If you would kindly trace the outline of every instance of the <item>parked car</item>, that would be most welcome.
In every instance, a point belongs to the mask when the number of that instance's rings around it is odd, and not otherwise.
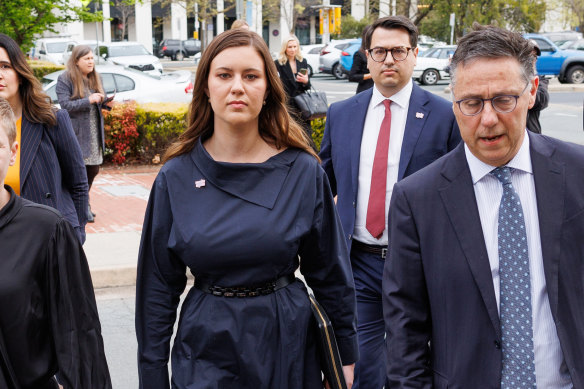
[[[456,46],[438,46],[427,50],[424,54],[419,54],[414,69],[412,77],[424,85],[433,85],[443,79],[449,79],[450,77],[448,72],[446,69],[449,64],[450,60],[456,49]]]
[[[193,85],[191,81],[191,73],[188,71],[178,71],[155,76],[136,70],[114,65],[96,65],[96,70],[101,76],[103,84],[104,90],[109,97],[115,93],[114,101],[121,102],[129,100],[133,100],[140,103],[157,102],[183,102],[187,103],[191,101]],[[49,96],[54,104],[58,104],[56,89],[57,78],[64,71],[57,71],[44,76],[42,80],[43,88]]]
[[[151,54],[140,42],[113,42],[111,43],[105,43],[99,46],[99,56],[106,59],[109,62],[113,64],[131,68],[154,75],[160,75],[163,71],[162,65],[159,59]]]
[[[103,42],[94,40],[82,40],[74,43],[69,43],[63,55],[63,63],[66,64],[70,58],[73,48],[78,45],[88,45],[95,54],[98,45],[103,45]],[[96,55],[95,58],[95,63],[104,62],[105,60]]]
[[[201,51],[201,41],[193,39],[186,40],[170,39],[166,39],[161,42],[159,46],[158,55],[160,58],[165,57],[169,57],[174,61],[178,60],[181,61],[186,57],[193,56]]]
[[[338,79],[347,79],[347,74],[341,69],[340,58],[341,52],[349,46],[351,42],[355,42],[355,39],[346,39],[342,40],[333,40],[325,47],[320,51],[319,68],[321,72],[332,74]]]
[[[341,53],[340,60],[343,72],[344,72],[348,75],[352,67],[354,54],[356,52],[360,49],[362,42],[361,38],[350,43],[348,47],[344,49]]]
[[[561,46],[559,46],[560,49],[579,50],[584,51],[584,39],[579,39],[577,40],[573,40],[564,42]]]
[[[301,46],[301,51],[303,58],[306,58],[308,65],[308,74],[310,78],[312,75],[319,72],[319,62],[320,52],[325,45],[319,44],[315,44],[313,45],[305,45]]]
[[[46,61],[61,65],[65,64],[64,63],[63,55],[70,44],[76,45],[76,41],[66,38],[42,38],[35,41],[35,44],[30,54],[32,58]]]
[[[539,75],[557,76],[560,83],[572,83],[579,84],[584,83],[584,52],[580,50],[573,50],[569,49],[565,50],[559,48],[549,39],[543,35],[535,34],[524,34],[525,38],[534,40],[538,45],[541,51],[541,56],[538,57],[536,64],[537,71]]]

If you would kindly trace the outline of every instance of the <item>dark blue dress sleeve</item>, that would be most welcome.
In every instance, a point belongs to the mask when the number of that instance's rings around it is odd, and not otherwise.
[[[317,182],[315,208],[311,232],[301,243],[299,250],[300,260],[300,269],[308,284],[314,292],[316,298],[326,311],[333,325],[343,365],[353,364],[358,358],[358,351],[356,329],[356,305],[355,290],[349,255],[340,221],[338,216],[328,180],[326,175],[320,166],[316,166],[317,172]]]
[[[136,295],[136,318],[135,322],[138,345],[138,364],[140,388],[164,389],[169,387],[168,363],[170,350],[170,342],[180,297],[186,286],[186,265],[169,250],[173,220],[171,209],[171,203],[164,173],[160,173],[153,186],[147,208],[143,228],[138,261]]]

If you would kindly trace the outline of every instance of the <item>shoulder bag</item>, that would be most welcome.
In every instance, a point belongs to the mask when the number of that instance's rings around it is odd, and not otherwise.
[[[321,92],[317,91],[312,88],[312,89],[298,95],[294,97],[294,101],[300,112],[302,120],[311,120],[325,117],[328,109],[328,104],[325,92]]]

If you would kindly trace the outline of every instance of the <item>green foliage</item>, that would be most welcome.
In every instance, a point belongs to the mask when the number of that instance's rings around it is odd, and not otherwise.
[[[86,7],[75,6],[70,0],[1,0],[0,23],[0,31],[13,38],[21,47],[25,52],[32,47],[34,37],[42,35],[47,32],[57,33],[55,26],[60,23],[68,23],[77,20],[90,21],[102,18],[101,13],[93,14]]]
[[[136,120],[140,135],[141,153],[141,157],[147,161],[151,160],[157,155],[162,155],[167,148],[186,128],[188,106],[184,104],[145,104],[137,108],[136,113]]]
[[[311,126],[313,131],[312,136],[312,138],[316,147],[317,151],[320,151],[321,144],[324,133],[326,118],[321,118],[323,119],[316,119],[311,121]]]
[[[53,63],[45,61],[27,61],[31,67],[36,78],[40,80],[46,75],[57,71],[65,69],[65,66],[61,65],[57,65]]]
[[[418,26],[421,34],[425,34],[444,41],[449,41],[450,35],[449,17],[451,13],[455,13],[455,28],[454,35],[456,39],[468,32],[475,21],[481,24],[493,24],[519,32],[529,32],[538,31],[545,19],[546,4],[544,0],[486,0],[479,2],[472,0],[461,0],[454,2],[444,0],[436,1],[425,1],[431,10],[426,17],[420,20]]]
[[[360,38],[362,34],[364,28],[372,22],[368,18],[364,18],[360,20],[357,20],[350,15],[346,15],[341,17],[341,33],[337,35],[338,39],[356,38]]]

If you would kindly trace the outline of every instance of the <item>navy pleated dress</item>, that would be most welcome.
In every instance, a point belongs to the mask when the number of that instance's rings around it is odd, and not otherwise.
[[[228,287],[264,284],[294,272],[298,267],[333,322],[343,364],[353,363],[358,359],[354,288],[348,253],[327,178],[316,159],[301,150],[289,148],[262,163],[244,164],[215,162],[199,142],[191,152],[170,160],[161,170],[153,186],[145,218],[139,257],[136,304],[136,330],[138,341],[140,388],[194,388],[313,389],[322,388],[319,362],[316,354],[315,331],[306,289],[302,282],[297,281],[268,295],[241,298],[218,297],[195,288],[190,290],[182,306],[172,352],[170,380],[168,368],[170,342],[180,296],[186,285],[186,267],[196,277],[202,277],[213,285]]]

